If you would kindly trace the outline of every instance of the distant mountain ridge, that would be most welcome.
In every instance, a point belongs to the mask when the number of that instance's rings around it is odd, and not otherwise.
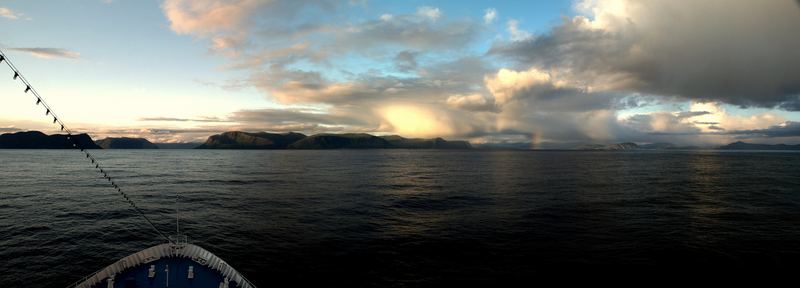
[[[75,139],[79,145],[86,149],[102,149],[100,146],[96,145],[89,135],[85,134],[76,134],[71,136],[62,134],[48,135],[38,131],[27,131],[23,132],[9,133],[0,135],[0,149],[68,149],[73,148],[73,141],[66,138],[71,137]]]
[[[472,149],[470,143],[466,141],[448,141],[441,138],[426,139],[422,138],[405,138],[397,135],[383,136],[376,136],[364,133],[329,134],[330,133],[317,134],[309,136],[294,132],[282,133],[230,131],[210,136],[204,143],[162,143],[165,149],[314,149]],[[72,142],[66,139],[67,135],[49,135],[36,131],[9,133],[0,135],[0,149],[65,149],[72,148]],[[95,142],[88,134],[79,134],[72,136],[87,149],[160,149],[159,145],[155,144],[144,138],[110,137]]]
[[[637,144],[629,142],[625,143],[621,143],[605,145],[601,144],[594,144],[584,145],[577,148],[577,150],[630,150],[641,149]]]
[[[717,149],[724,150],[800,150],[800,144],[796,145],[776,144],[755,144],[747,143],[740,141],[739,141],[726,145],[718,147]]]
[[[683,150],[704,149],[696,146],[679,146],[669,143],[656,143],[639,145],[631,142],[625,142],[627,143],[608,144],[610,145],[596,144],[583,145],[575,149],[578,150],[606,150],[610,151],[623,150]],[[800,150],[800,144],[796,145],[778,144],[754,144],[739,141],[714,148],[712,146],[705,149],[728,150]]]
[[[369,149],[390,148],[391,144],[385,139],[365,133],[349,133],[347,134],[318,134],[306,137],[291,144],[288,148],[295,149]]]
[[[291,132],[282,134],[263,132],[253,133],[237,131],[232,131],[210,136],[205,142],[195,149],[286,149],[289,145],[307,137],[305,134]]]
[[[415,138],[405,138],[398,135],[391,135],[389,136],[382,136],[380,137],[389,142],[392,146],[405,148],[408,149],[471,149],[472,147],[470,143],[466,141],[448,141],[438,137],[433,139]]]
[[[159,147],[146,139],[142,138],[130,138],[126,137],[116,138],[109,137],[107,138],[95,141],[96,144],[104,149],[159,149]]]
[[[230,131],[210,136],[204,143],[165,143],[155,144],[143,138],[110,138],[94,141],[86,134],[77,134],[71,136],[86,149],[221,149],[473,149],[472,145],[466,141],[448,141],[441,138],[407,138],[396,135],[379,136],[363,133],[330,134],[326,133],[309,136],[294,132],[282,133]],[[634,150],[680,150],[703,149],[732,150],[800,150],[800,144],[793,145],[781,144],[755,144],[739,141],[725,145],[716,147],[679,146],[669,143],[638,144],[630,142],[611,144],[589,144],[578,146],[573,150],[615,151]],[[73,142],[67,139],[68,135],[59,134],[47,135],[38,131],[26,131],[12,133],[0,134],[0,149],[71,149]],[[528,150],[532,143],[505,143],[499,146],[484,144],[478,145],[478,149],[517,149]]]
[[[471,149],[471,145],[465,141],[448,141],[441,138],[428,139],[414,138],[405,138],[397,135],[385,136],[376,136],[364,133],[356,133],[334,134],[326,133],[307,136],[303,134],[291,132],[279,134],[265,132],[253,133],[237,131],[233,131],[210,136],[206,142],[201,145],[196,149],[394,149]]]
[[[201,145],[202,145],[202,143],[190,142],[188,143],[153,143],[160,149],[193,149]]]

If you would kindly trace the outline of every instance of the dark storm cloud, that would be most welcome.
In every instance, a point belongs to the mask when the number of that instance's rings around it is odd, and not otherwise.
[[[789,111],[800,111],[800,95],[798,96],[797,96],[793,99],[788,100],[784,102],[779,105],[779,108]]]
[[[767,128],[763,129],[741,130],[729,131],[724,133],[731,135],[742,135],[764,137],[770,138],[781,137],[796,137],[800,136],[800,122],[788,121],[781,125],[777,125]]]
[[[519,65],[555,68],[570,71],[577,78],[590,82],[607,84],[618,90],[629,90],[668,96],[673,95],[700,100],[716,100],[741,106],[778,107],[797,111],[797,96],[800,92],[800,39],[797,35],[797,29],[800,25],[800,8],[788,1],[751,1],[747,0],[725,1],[693,1],[691,6],[679,1],[664,1],[626,2],[627,15],[615,15],[613,11],[600,11],[600,15],[594,15],[596,22],[580,17],[566,20],[547,34],[526,41],[496,43],[489,53],[518,61]]]
[[[702,132],[698,129],[694,130],[683,131],[651,132],[650,135],[671,135],[675,136],[686,135],[697,135],[736,136],[739,138],[769,138],[792,137],[800,137],[800,122],[788,121],[780,125],[775,125],[764,129],[734,130],[727,131],[724,128],[713,125],[709,126],[708,128],[716,132]]]
[[[677,113],[677,117],[681,119],[688,118],[710,114],[712,114],[710,112],[706,111],[685,111]]]

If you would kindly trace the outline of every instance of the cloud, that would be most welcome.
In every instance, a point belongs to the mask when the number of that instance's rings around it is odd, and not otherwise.
[[[257,88],[268,93],[277,100],[283,103],[340,103],[366,97],[375,94],[380,93],[381,87],[374,87],[379,83],[373,83],[373,87],[368,87],[369,83],[355,82],[343,82],[345,83],[332,82],[324,78],[321,73],[314,71],[307,71],[297,70],[291,71],[280,69],[274,69],[252,75],[251,80]]]
[[[105,135],[153,138],[163,142],[194,142],[204,140],[208,135],[229,131],[243,131],[258,132],[262,131],[279,132],[287,132],[292,131],[310,134],[330,132],[375,132],[379,124],[380,119],[370,114],[363,115],[364,118],[349,116],[350,113],[336,110],[329,111],[307,108],[287,108],[285,109],[248,109],[235,111],[223,117],[216,117],[212,116],[192,118],[158,117],[141,118],[140,121],[151,122],[158,122],[163,127],[142,129],[138,128],[128,129],[129,128],[95,129],[92,134]],[[169,127],[170,122],[180,123],[180,127]],[[199,126],[187,126],[183,123]]]
[[[524,140],[533,144],[571,145],[582,142],[673,142],[677,144],[719,143],[737,136],[729,132],[764,129],[786,121],[775,112],[728,114],[723,103],[749,107],[782,107],[787,110],[800,110],[799,41],[795,34],[798,6],[775,2],[703,0],[687,5],[673,1],[586,0],[575,4],[579,16],[568,18],[545,33],[534,34],[521,28],[518,19],[506,21],[507,38],[483,39],[490,23],[499,20],[496,9],[487,9],[483,17],[467,18],[446,17],[440,8],[425,6],[406,13],[365,13],[369,18],[348,17],[351,10],[366,7],[349,1],[167,0],[162,7],[174,32],[204,40],[210,51],[230,60],[222,69],[235,69],[247,76],[231,81],[233,87],[253,86],[281,109],[256,109],[239,111],[205,122],[200,118],[149,118],[141,120],[182,123],[220,129],[260,129],[272,131],[353,131],[462,138],[480,142]],[[481,51],[485,40],[495,41],[488,51]]]
[[[692,145],[723,144],[729,143],[738,139],[770,138],[779,137],[791,137],[792,129],[798,128],[780,117],[768,112],[747,116],[728,114],[720,103],[710,102],[696,102],[691,104],[690,111],[664,112],[664,111],[633,115],[620,120],[621,125],[643,134],[632,134],[634,141],[655,142],[669,142]],[[774,136],[782,134],[787,136]],[[771,127],[765,129],[759,127]]]
[[[345,1],[216,1],[206,0],[197,2],[173,0],[165,2],[162,8],[176,33],[190,35],[209,40],[209,49],[234,59],[230,68],[243,69],[257,69],[266,66],[288,66],[301,61],[328,68],[333,61],[343,58],[364,58],[373,60],[388,52],[394,54],[404,51],[433,51],[462,50],[478,34],[478,28],[473,21],[461,19],[441,22],[441,10],[433,7],[420,7],[416,13],[406,14],[383,14],[379,18],[345,22],[333,19],[340,7],[355,5]]]
[[[7,18],[5,19],[17,20],[24,16],[24,14],[17,12],[5,7],[0,7],[0,17]]]
[[[682,111],[677,113],[676,112],[676,117],[679,119],[691,118],[699,116],[707,115],[713,113],[706,111]],[[694,123],[712,123],[717,124],[717,122],[697,122],[697,121]]]
[[[249,0],[233,0],[227,1],[205,0],[167,0],[162,4],[162,8],[167,18],[170,22],[170,28],[178,34],[191,34],[208,35],[219,31],[236,29],[260,6],[264,5],[265,1]]]
[[[230,122],[230,121],[216,117],[198,118],[184,118],[162,117],[146,117],[144,118],[140,118],[139,121],[143,121],[166,122]]]
[[[689,118],[685,118],[686,121],[692,121],[704,132],[711,132],[718,129],[709,129],[711,125],[728,130],[745,130],[754,129],[771,126],[786,121],[782,117],[771,112],[765,112],[747,116],[737,115],[732,115],[726,111],[721,103],[717,102],[695,102],[690,105],[690,111],[695,113],[702,112]]]
[[[349,25],[338,27],[329,27],[326,32],[336,36],[331,45],[325,49],[332,49],[335,54],[350,53],[363,49],[368,52],[376,48],[386,48],[395,45],[401,45],[407,49],[462,50],[464,45],[472,41],[477,34],[477,28],[474,22],[464,20],[444,21],[429,21],[439,18],[434,17],[435,13],[429,12],[428,14],[396,15],[388,20],[379,19],[366,21],[355,25]]]
[[[483,18],[485,24],[491,24],[496,19],[497,15],[497,10],[493,8],[489,8],[485,10],[485,12]]]
[[[339,105],[352,105],[356,102],[362,106],[378,105],[382,102],[390,102],[419,100],[420,104],[424,102],[433,102],[440,103],[434,98],[457,93],[465,93],[473,91],[476,83],[480,84],[483,72],[487,70],[483,62],[479,59],[468,57],[428,65],[424,67],[418,67],[422,75],[401,76],[389,75],[382,73],[367,73],[352,75],[346,80],[333,81],[318,71],[292,70],[276,67],[258,72],[251,76],[251,83],[280,102],[285,104],[308,103],[323,103]]]
[[[737,130],[725,132],[726,134],[735,135],[743,135],[752,136],[773,138],[778,137],[800,137],[800,122],[788,121],[777,125],[771,126],[767,128],[762,129],[742,130]]]
[[[472,94],[462,94],[450,95],[446,100],[447,105],[453,108],[468,110],[473,111],[495,111],[496,107],[493,98],[488,98],[483,95],[478,93]]]
[[[176,143],[203,142],[208,136],[226,131],[231,128],[225,127],[209,127],[189,128],[163,127],[161,128],[122,128],[92,129],[78,129],[82,131],[87,131],[91,135],[93,139],[102,139],[108,137],[125,137],[144,138],[155,143]]]
[[[438,20],[441,16],[442,14],[439,8],[427,6],[422,6],[424,7],[419,7],[417,10],[417,14],[421,16],[425,17],[433,21],[434,21]]]
[[[399,52],[394,59],[396,69],[400,71],[407,72],[416,70],[418,67],[418,63],[416,59],[418,54],[419,53],[407,50]]]
[[[447,115],[416,105],[393,105],[382,108],[379,112],[383,120],[384,127],[380,130],[387,130],[402,135],[413,135],[416,137],[439,137],[443,135],[454,135],[452,119]]]
[[[779,108],[789,111],[800,111],[800,94],[793,99],[790,97],[785,101],[779,104]]]
[[[637,131],[662,134],[696,134],[701,132],[701,129],[691,122],[684,121],[686,117],[682,117],[681,114],[686,112],[673,113],[667,112],[655,112],[655,113],[635,115],[625,119],[623,123]]]
[[[76,59],[80,57],[80,53],[73,51],[65,49],[57,48],[45,48],[37,47],[35,48],[11,48],[11,50],[26,52],[36,57],[45,59],[64,58],[72,59]]]
[[[23,130],[18,128],[12,127],[0,127],[0,133],[6,133],[22,131]]]
[[[567,20],[543,36],[526,40],[496,43],[489,53],[517,61],[522,65],[557,69],[585,81],[591,86],[708,101],[718,101],[741,106],[798,108],[785,102],[797,101],[800,91],[800,37],[796,37],[796,27],[800,27],[800,9],[790,1],[709,0],[695,1],[690,5],[676,1],[586,0],[576,5],[583,14]]]
[[[486,76],[485,80],[487,88],[494,97],[496,102],[500,105],[504,104],[527,93],[538,93],[531,91],[540,88],[537,90],[553,90],[557,87],[553,82],[549,73],[534,68],[524,71],[517,71],[509,69],[500,69],[496,74],[492,75]]]
[[[516,42],[525,41],[531,39],[533,35],[529,32],[519,28],[519,21],[512,19],[507,22],[507,30],[510,36],[511,41]]]
[[[249,109],[234,112],[229,118],[230,121],[234,121],[252,126],[256,124],[267,124],[271,126],[277,125],[298,124],[312,125],[333,126],[350,126],[354,127],[367,126],[368,124],[361,120],[343,113],[305,109]]]
[[[137,120],[144,122],[133,126],[108,125],[95,123],[73,123],[73,130],[82,133],[88,133],[95,139],[101,139],[107,137],[142,137],[158,143],[203,142],[208,136],[228,131],[238,131],[259,132],[263,131],[278,132],[301,132],[306,134],[356,132],[376,133],[382,120],[371,111],[361,111],[357,113],[352,110],[308,108],[288,108],[284,109],[246,109],[219,116],[203,116],[187,118],[171,117],[149,117]],[[47,133],[59,133],[59,131],[46,123],[9,120],[0,119],[0,123],[6,123],[11,125],[0,128],[0,132],[4,133],[28,130],[38,130]],[[25,129],[19,129],[15,127],[28,127]]]
[[[740,141],[744,140],[750,142],[780,144],[787,140],[792,141],[800,140],[800,122],[788,121],[780,124],[771,126],[767,128],[746,130],[729,130],[713,125],[709,126],[708,131],[697,131],[699,130],[656,132],[652,132],[649,136],[664,139],[681,139],[684,141],[692,141],[695,143],[707,143],[726,144],[735,141]],[[705,141],[698,141],[698,139],[705,139]]]

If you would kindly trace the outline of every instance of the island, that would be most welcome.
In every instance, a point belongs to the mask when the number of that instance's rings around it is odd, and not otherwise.
[[[796,145],[776,144],[757,144],[747,143],[740,141],[738,141],[733,143],[719,147],[716,149],[725,150],[800,150],[800,144]]]
[[[72,144],[77,144],[77,146],[86,149],[102,149],[102,147],[96,145],[89,135],[83,134],[67,135],[63,134],[47,135],[38,131],[23,131],[25,132],[8,133],[0,135],[0,149],[67,149],[74,148]]]
[[[611,144],[590,144],[577,147],[576,150],[609,151],[632,150],[696,150],[700,149],[713,150],[800,150],[800,144],[796,145],[778,144],[759,144],[747,143],[740,141],[717,147],[711,146],[704,147],[692,146],[679,146],[669,143],[638,144],[630,142]]]
[[[300,133],[291,132],[285,133],[273,133],[263,132],[253,133],[237,131],[232,131],[210,136],[206,142],[201,145],[196,149],[472,149],[471,145],[465,141],[448,141],[441,138],[426,139],[418,138],[405,138],[397,135],[383,136],[376,136],[364,133],[349,133],[339,134],[325,133],[308,136]]]
[[[230,131],[208,137],[207,141],[195,149],[285,149],[291,144],[307,137],[306,135],[292,132],[282,134],[263,132],[253,133],[237,131]]]

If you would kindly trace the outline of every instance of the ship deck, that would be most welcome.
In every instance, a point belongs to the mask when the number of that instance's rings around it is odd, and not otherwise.
[[[224,261],[212,253],[196,245],[190,244],[161,244],[130,255],[83,279],[70,287],[81,288],[129,288],[138,287],[157,288],[166,287],[181,288],[185,287],[200,288],[210,287],[215,288],[232,288],[236,287],[247,288],[255,287],[239,273]]]

